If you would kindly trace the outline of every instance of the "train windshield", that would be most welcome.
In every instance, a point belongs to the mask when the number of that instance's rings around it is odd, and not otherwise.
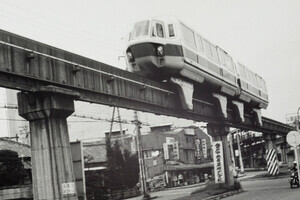
[[[134,27],[131,33],[130,34],[130,39],[128,40],[133,40],[133,39],[145,36],[148,36],[149,35],[149,31],[150,21],[148,20],[144,20],[146,21],[141,21],[134,24]]]

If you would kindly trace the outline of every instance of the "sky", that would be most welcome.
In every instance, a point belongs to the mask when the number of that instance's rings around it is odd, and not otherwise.
[[[269,96],[269,107],[262,111],[263,116],[285,122],[285,114],[296,113],[300,103],[299,81],[300,73],[300,0],[246,0],[242,1],[238,0],[151,0],[112,0],[108,1],[90,0],[66,0],[62,1],[54,0],[49,1],[37,0],[0,0],[0,29],[8,31],[66,50],[118,67],[125,69],[124,51],[125,39],[128,33],[128,27],[134,22],[148,18],[160,16],[175,16],[194,29],[210,41],[224,49],[237,60],[264,78],[267,85]],[[85,108],[81,104],[77,107]],[[112,114],[110,109],[108,113]]]

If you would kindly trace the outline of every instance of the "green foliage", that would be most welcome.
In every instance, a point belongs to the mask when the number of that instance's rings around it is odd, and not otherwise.
[[[139,169],[138,158],[136,154],[132,154],[126,149],[124,150],[124,154],[122,154],[120,143],[116,140],[112,148],[111,143],[111,142],[108,136],[106,139],[107,161],[106,185],[112,190],[118,190],[126,188],[131,188],[135,186],[139,179],[138,175],[139,173]]]
[[[24,171],[22,162],[21,161],[18,157],[18,155],[16,152],[9,150],[0,150],[0,186],[5,186],[16,185],[23,179],[25,175],[25,171]]]

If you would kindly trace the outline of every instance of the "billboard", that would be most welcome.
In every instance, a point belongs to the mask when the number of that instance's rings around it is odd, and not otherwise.
[[[207,148],[206,139],[202,139],[201,142],[202,140],[202,150],[204,159],[206,159],[208,157],[207,152]]]
[[[298,122],[299,124],[298,118],[296,113],[292,113],[294,114],[287,114],[286,117],[286,124],[291,125],[289,126],[296,127],[297,125],[297,120]]]
[[[195,141],[195,153],[196,159],[200,160],[201,158],[202,160],[202,154],[201,139],[200,138],[196,138]]]
[[[213,149],[214,165],[215,183],[224,183],[225,181],[224,164],[223,152],[222,141],[217,141],[213,142]]]

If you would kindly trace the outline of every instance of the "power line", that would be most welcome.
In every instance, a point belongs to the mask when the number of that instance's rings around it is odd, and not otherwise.
[[[67,23],[63,23],[62,21],[58,21],[54,19],[50,18],[49,17],[28,9],[20,7],[15,4],[10,3],[12,2],[7,2],[3,0],[2,1],[3,3],[9,6],[14,7],[18,9],[26,12],[39,17],[43,17],[44,18],[52,21],[56,23],[54,24],[60,24],[64,26],[64,27],[68,26],[67,27],[77,30],[80,30],[85,32],[89,34],[90,35],[95,35],[96,38],[97,37],[99,36],[94,34],[96,33],[95,32],[91,32],[86,29],[85,29],[81,27],[74,26]],[[105,38],[114,42],[119,43],[117,40],[110,38],[106,36],[102,37]],[[101,32],[103,32],[102,30]]]
[[[120,120],[118,119],[120,118],[116,117],[117,120],[113,119],[114,120],[108,119],[104,119],[99,117],[95,117],[91,116],[81,115],[75,113],[70,116],[75,117],[81,118],[95,120],[93,121],[74,121],[68,120],[68,122],[74,122],[72,123],[81,122],[93,122],[102,121],[109,122],[111,123],[112,121],[117,123],[128,124],[132,125],[133,123],[132,121],[128,121],[123,119],[124,120]],[[0,108],[9,109],[18,109],[18,106],[13,106],[3,105],[5,106],[0,106]],[[147,123],[142,123],[142,125],[147,126],[151,126]],[[16,120],[16,121],[19,119],[2,119],[5,120]],[[24,121],[28,121],[26,120],[21,120]]]
[[[39,28],[45,28],[50,31],[57,34],[58,31],[62,34],[66,36],[64,37],[69,39],[71,37],[77,40],[78,40],[78,36],[80,38],[84,37],[85,41],[86,39],[91,41],[93,42],[88,44],[91,45],[97,46],[100,44],[118,51],[122,52],[123,50],[120,48],[115,44],[108,43],[108,41],[101,41],[98,39],[96,39],[89,37],[86,35],[79,32],[77,32],[69,31],[65,29],[60,27],[56,27],[49,24],[45,24],[37,20],[22,16],[18,15],[14,13],[6,13],[6,14],[2,12],[0,15],[4,16],[8,18],[13,18],[16,20],[28,23],[34,24],[34,25],[38,24],[42,26],[42,27]],[[95,42],[99,43],[98,45],[96,44],[95,43]],[[2,10],[0,10],[6,12],[8,11]],[[81,36],[79,35],[80,33],[81,35]]]

